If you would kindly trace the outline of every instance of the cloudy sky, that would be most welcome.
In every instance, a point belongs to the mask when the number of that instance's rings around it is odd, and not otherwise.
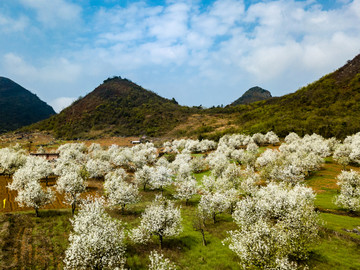
[[[134,1],[118,0],[0,0],[0,76],[8,77],[36,94],[59,111],[73,100],[90,92],[107,78],[115,75],[124,77],[167,98],[174,98],[181,104],[210,106],[230,103],[242,95],[248,88],[257,85],[270,90],[275,97],[292,92],[335,70],[360,53],[360,0],[216,0],[167,0]]]

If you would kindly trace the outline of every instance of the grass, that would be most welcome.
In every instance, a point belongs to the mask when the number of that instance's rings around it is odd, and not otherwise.
[[[341,172],[342,166],[334,162],[332,158],[326,158],[321,170],[314,173],[306,180],[306,184],[314,189],[317,194],[315,201],[315,206],[321,211],[320,218],[322,222],[321,237],[318,245],[314,246],[312,254],[309,261],[309,265],[310,269],[360,269],[360,236],[352,232],[344,231],[347,230],[359,229],[360,225],[360,216],[352,216],[343,209],[335,205],[334,200],[339,191],[336,178]]]
[[[211,171],[209,170],[205,171],[204,171],[200,173],[195,173],[194,176],[197,182],[200,184],[203,177],[205,176],[209,176],[211,173]]]
[[[318,269],[322,270],[335,269],[346,269],[351,270],[360,269],[360,251],[359,244],[344,237],[340,235],[331,232],[327,232],[322,234],[323,235],[318,245],[315,246],[312,254],[309,261],[309,265],[310,269]]]
[[[67,210],[42,210],[40,213],[41,217],[37,218],[33,212],[9,213],[0,215],[0,224],[10,224],[7,228],[7,232],[0,236],[0,242],[4,242],[4,247],[1,251],[0,269],[61,269],[65,250],[68,245],[68,236],[71,230],[71,225],[69,219],[71,216],[71,211]]]
[[[351,238],[359,240],[359,245],[360,243],[360,235],[357,234],[353,232],[344,231],[346,230],[350,230],[350,231],[354,229],[360,230],[360,217],[353,217],[344,215],[340,215],[328,213],[321,213],[320,218],[325,222],[323,226],[328,229],[330,230]]]
[[[208,245],[203,247],[201,233],[193,229],[193,218],[200,196],[196,195],[189,202],[186,206],[184,201],[176,201],[176,205],[181,207],[183,222],[183,231],[178,237],[164,238],[164,247],[162,251],[166,257],[170,259],[176,263],[180,269],[238,269],[237,259],[235,255],[227,246],[222,244],[227,235],[227,231],[236,229],[236,225],[232,221],[231,214],[225,213],[217,216],[217,221],[215,225],[209,220],[206,227],[205,235]],[[122,220],[125,229],[129,231],[138,225],[140,221],[139,217],[145,208],[154,198],[159,191],[146,190],[141,192],[142,201],[134,205],[128,207],[126,212],[123,216],[118,208],[109,210],[110,215],[115,218]],[[153,237],[152,241],[145,245],[134,244],[129,239],[127,242],[127,267],[133,269],[146,269],[149,262],[148,256],[153,249],[159,250],[159,242],[157,238]],[[164,194],[167,198],[172,199],[173,190],[170,188],[164,190]]]

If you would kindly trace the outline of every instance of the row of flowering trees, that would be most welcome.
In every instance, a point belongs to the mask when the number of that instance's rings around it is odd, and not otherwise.
[[[304,186],[304,181],[310,173],[320,168],[324,158],[333,155],[337,161],[337,154],[344,145],[356,147],[357,134],[348,138],[342,143],[334,139],[325,139],[315,134],[300,137],[294,133],[289,134],[279,147],[262,151],[258,145],[271,144],[279,144],[279,139],[273,132],[248,136],[240,134],[223,136],[217,144],[211,141],[182,140],[164,143],[165,152],[171,152],[177,154],[171,163],[164,157],[159,158],[157,149],[150,143],[138,145],[131,148],[121,148],[114,145],[105,150],[100,145],[94,144],[88,148],[83,144],[67,144],[58,148],[60,156],[52,168],[47,162],[34,157],[27,157],[22,150],[14,148],[0,149],[0,167],[6,175],[13,173],[13,181],[8,187],[18,191],[17,202],[34,207],[37,213],[40,206],[51,201],[53,190],[41,188],[40,181],[53,173],[57,176],[56,191],[65,193],[67,202],[71,204],[73,214],[82,194],[86,188],[87,178],[103,178],[107,205],[120,206],[123,213],[126,206],[141,201],[140,190],[158,190],[161,194],[149,205],[145,209],[141,217],[140,225],[128,233],[135,243],[145,243],[156,236],[161,247],[165,237],[178,235],[181,231],[181,209],[163,196],[164,189],[172,186],[173,198],[188,202],[195,194],[200,198],[194,215],[197,221],[194,227],[202,233],[204,245],[206,241],[203,231],[207,221],[216,223],[218,214],[228,211],[238,226],[238,230],[229,232],[229,237],[223,242],[239,256],[243,269],[257,268],[295,269],[297,260],[307,259],[308,248],[316,237],[317,227],[317,215],[313,208],[314,195],[312,191]],[[96,200],[86,203],[73,220],[74,231],[70,237],[70,246],[66,254],[65,262],[68,268],[87,268],[94,264],[98,268],[124,267],[124,235],[120,225],[113,223],[105,211],[105,199]],[[354,211],[359,210],[359,199],[360,178],[357,172],[345,171],[338,177],[341,190],[336,202],[341,206]],[[151,259],[152,263],[157,261],[173,267],[162,255],[154,252]],[[107,245],[107,237],[114,238],[114,249],[119,251],[109,251],[101,245]],[[194,179],[194,173],[207,171],[211,172],[200,180]],[[192,156],[194,152],[207,152],[207,155]],[[85,263],[83,256],[89,257],[90,263]],[[101,223],[111,224],[111,229]],[[103,254],[91,255],[90,251]],[[114,231],[120,231],[116,239]],[[355,154],[350,156],[355,162]],[[92,243],[84,243],[87,239]]]

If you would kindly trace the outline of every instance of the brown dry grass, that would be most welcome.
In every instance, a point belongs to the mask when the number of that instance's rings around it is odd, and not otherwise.
[[[17,195],[17,191],[9,190],[6,186],[13,180],[6,176],[0,176],[0,196],[1,204],[0,213],[12,212],[19,211],[24,211],[33,210],[32,208],[26,207],[21,207],[15,200]],[[55,191],[56,178],[50,178],[48,184],[50,188],[54,190],[55,194],[55,198],[53,202],[44,206],[39,210],[44,209],[58,209],[69,208],[71,207],[63,202],[65,201],[64,194],[59,193]],[[85,197],[89,195],[93,196],[97,196],[99,194],[103,194],[103,181],[94,179],[90,179],[87,183],[87,188],[86,192],[81,197]],[[42,180],[43,187],[46,187],[45,180]],[[3,204],[3,199],[6,199],[5,208]]]
[[[317,193],[322,193],[331,190],[335,190],[335,191],[340,189],[336,182],[338,181],[336,178],[341,172],[343,168],[342,166],[335,162],[332,159],[323,164],[321,170],[314,172],[306,181],[307,185],[308,185]],[[351,169],[356,171],[360,171],[359,167],[350,166],[346,166],[349,171]]]
[[[212,127],[214,129],[211,133],[210,131],[209,134],[213,133],[217,131],[221,131],[232,127],[236,127],[235,125],[231,124],[231,120],[232,120],[230,115],[213,115],[197,114],[193,114],[188,117],[186,121],[178,125],[171,131],[165,136],[168,137],[173,137],[177,134],[181,133],[181,131],[185,131],[188,133],[204,126]]]

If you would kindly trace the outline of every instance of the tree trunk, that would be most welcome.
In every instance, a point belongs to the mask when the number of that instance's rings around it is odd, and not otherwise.
[[[159,235],[160,245],[160,249],[164,248],[163,247],[163,236],[161,235]]]
[[[204,231],[202,228],[200,231],[202,235],[202,238],[203,246],[206,246],[207,244],[205,238]]]
[[[37,207],[35,207],[36,217],[39,217],[39,212]]]
[[[126,204],[122,204],[121,207],[121,211],[123,216],[125,212],[125,208]]]
[[[144,183],[143,188],[144,192],[146,188],[146,183]]]
[[[72,214],[73,216],[76,208],[76,203],[75,200],[72,204]]]
[[[185,204],[187,207],[189,199],[186,199]]]
[[[46,176],[46,186],[48,186],[48,176]]]
[[[216,213],[213,213],[213,221],[215,225],[216,222]]]

